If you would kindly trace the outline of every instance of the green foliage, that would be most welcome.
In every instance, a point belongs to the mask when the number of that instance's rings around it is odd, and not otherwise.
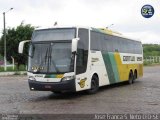
[[[17,67],[16,65],[14,71],[12,65],[11,67],[7,67],[7,71],[6,72],[10,71],[8,72],[15,71],[26,71],[26,66],[24,65],[20,65],[18,69],[18,65]],[[0,67],[0,72],[4,72],[4,67]]]
[[[14,57],[16,64],[17,62],[18,68],[20,64],[26,64],[27,61],[28,47],[27,45],[24,49],[24,54],[22,55],[18,53],[18,48],[19,42],[23,41],[24,40],[30,40],[31,38],[32,33],[34,29],[34,27],[29,24],[25,25],[23,23],[21,24],[16,28],[12,28],[8,29],[8,33],[6,35],[6,49],[7,57],[7,61],[11,62],[12,61],[11,56]],[[0,53],[3,57],[4,53],[4,36],[2,36],[0,42]]]
[[[143,49],[144,57],[151,56],[160,56],[160,45],[156,44],[143,44]]]
[[[1,59],[2,61],[3,57],[0,53],[0,61]]]
[[[144,60],[145,60],[143,64],[146,66],[155,65],[159,64],[159,60],[160,62],[159,58],[156,58],[156,61],[151,61],[153,60],[149,61],[147,61],[154,58],[150,56],[160,56],[160,45],[158,44],[143,44],[143,48]]]

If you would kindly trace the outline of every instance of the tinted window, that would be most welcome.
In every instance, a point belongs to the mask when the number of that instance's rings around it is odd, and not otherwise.
[[[102,45],[102,41],[103,37],[102,34],[101,34],[97,32],[93,32],[92,30],[91,35],[91,50],[102,50],[102,46],[100,45]]]
[[[131,40],[124,38],[119,37],[106,34],[104,34],[99,32],[91,31],[91,50],[97,50],[110,52],[114,52],[129,53],[142,54],[142,51],[141,42]]]
[[[75,38],[75,29],[73,28],[67,28],[63,29],[57,28],[59,29],[52,29],[38,30],[34,31],[33,35],[32,36],[32,41],[45,41],[60,40],[73,40],[71,39]]]
[[[111,36],[107,35],[105,35],[104,44],[105,42],[106,48],[105,50],[109,52],[113,51],[113,47],[114,41],[113,41]],[[104,47],[105,47],[105,46],[104,45]]]
[[[86,72],[88,57],[88,48],[89,34],[87,29],[79,29],[78,32],[78,36],[80,39],[78,43],[77,56],[76,72],[76,74],[78,74]]]

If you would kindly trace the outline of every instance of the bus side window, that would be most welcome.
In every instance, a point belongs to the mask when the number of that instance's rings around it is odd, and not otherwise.
[[[88,57],[88,46],[89,36],[88,32],[89,33],[87,29],[84,29],[80,28],[78,34],[78,36],[80,39],[78,43],[77,55],[76,68],[76,74],[80,74],[86,72]]]
[[[83,50],[82,49],[78,49],[77,52],[77,67],[83,67],[83,61],[84,57]]]

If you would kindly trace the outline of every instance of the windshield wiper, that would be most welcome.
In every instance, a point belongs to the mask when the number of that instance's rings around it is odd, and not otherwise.
[[[48,50],[49,52],[48,48],[47,48],[45,56],[45,64],[46,64],[48,56]]]
[[[43,61],[38,65],[41,66],[44,62],[46,64],[48,57],[48,53],[49,51],[47,47],[46,53],[44,57],[45,58],[41,60]],[[41,70],[42,69],[37,69],[35,73],[39,73]]]
[[[58,68],[57,68],[55,63],[52,59],[52,50],[53,44],[51,47],[50,45],[48,56],[48,72],[51,65],[51,63],[52,63],[57,73],[58,72],[59,72]]]
[[[51,54],[52,50],[51,52],[51,46],[49,46],[49,50],[47,47],[48,53],[48,58],[47,62],[48,60],[47,71],[49,71],[49,67],[51,62]]]

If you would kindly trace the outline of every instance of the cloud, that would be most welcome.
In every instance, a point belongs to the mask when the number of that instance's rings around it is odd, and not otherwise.
[[[152,44],[150,43],[160,44],[160,40],[159,35],[153,32],[149,31],[144,31],[142,32],[133,32],[129,33],[131,32],[125,33],[123,33],[123,35],[129,37],[129,38],[133,38],[133,39],[141,41],[144,45],[144,43]]]
[[[160,7],[158,0],[131,0],[133,1],[125,0],[46,0],[48,1],[42,0],[3,0],[5,1],[0,0],[0,11],[4,12],[4,10],[8,10],[10,7],[14,7],[14,10],[7,13],[6,16],[6,26],[12,27],[16,27],[18,25],[24,20],[25,23],[31,24],[35,26],[49,27],[53,26],[55,21],[57,21],[59,25],[72,25],[70,26],[76,25],[80,26],[101,27],[105,27],[113,24],[115,25],[109,27],[112,29],[124,33],[128,33],[134,36],[134,35],[144,38],[141,36],[149,36],[144,39],[150,39],[151,42],[153,37],[158,41],[160,34],[160,28],[158,25],[160,22],[160,17],[158,12]],[[143,18],[140,13],[141,7],[146,4],[151,4],[155,9],[155,13],[153,17],[149,19]],[[3,30],[3,17],[0,17],[0,21],[2,21],[0,24],[0,29]],[[150,40],[144,40],[149,41]]]

